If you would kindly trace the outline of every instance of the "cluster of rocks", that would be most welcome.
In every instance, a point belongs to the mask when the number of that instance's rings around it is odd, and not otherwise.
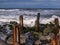
[[[43,34],[39,34],[38,38],[35,37],[35,35],[33,34],[33,32],[27,32],[26,34],[22,34],[20,35],[20,40],[21,42],[20,42],[21,44],[25,44],[25,45],[51,45],[51,38],[53,38],[54,34],[52,33],[49,34],[49,35],[43,35]],[[13,38],[13,36],[9,37],[9,39],[7,41],[8,44],[13,44],[13,41],[12,38]],[[0,34],[0,38],[1,38],[1,34]],[[6,35],[2,35],[5,36],[6,39]],[[58,35],[60,35],[60,33]],[[4,38],[2,37],[2,38]],[[60,40],[60,39],[59,39]],[[60,42],[60,41],[59,42]]]

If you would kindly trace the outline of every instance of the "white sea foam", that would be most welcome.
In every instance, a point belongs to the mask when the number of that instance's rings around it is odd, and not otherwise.
[[[42,10],[42,11],[41,10],[38,10],[38,11],[33,11],[33,10],[22,10],[22,9],[9,9],[10,10],[0,9],[0,22],[10,22],[10,21],[15,21],[19,23],[19,17],[20,15],[23,15],[24,18],[23,23],[24,23],[24,26],[30,26],[31,27],[31,26],[34,26],[35,23],[35,20],[36,20],[36,16],[34,17],[34,15],[37,15],[38,12],[40,12],[41,14],[47,14],[48,12],[51,13],[51,12],[54,13],[55,10],[50,10],[50,12],[49,12],[49,10]],[[52,17],[49,18],[45,18],[45,17],[43,18],[42,17],[40,18],[40,22],[41,24],[46,24],[50,22],[53,22],[55,18],[58,18],[59,19],[59,22],[60,22],[60,17],[55,15],[52,15]],[[25,16],[25,15],[33,15],[33,16]],[[57,13],[59,10],[58,11],[56,10]],[[60,24],[60,23],[59,23]]]

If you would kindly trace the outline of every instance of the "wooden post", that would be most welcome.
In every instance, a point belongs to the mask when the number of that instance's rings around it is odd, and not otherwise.
[[[37,19],[39,23],[40,14],[39,12],[37,15]]]
[[[17,26],[16,30],[16,34],[17,40],[17,45],[20,45],[19,40],[20,40],[19,37],[19,31]]]
[[[54,20],[55,25],[55,29],[54,33],[56,36],[59,31],[59,22],[58,18],[55,18],[55,22]]]
[[[54,23],[55,23],[54,30],[54,36],[52,40],[52,45],[59,45],[58,36],[57,35],[59,31],[59,22],[58,18],[55,18]]]
[[[14,27],[13,34],[13,45],[18,45],[17,42],[17,37],[16,26],[12,26]]]
[[[23,31],[23,17],[22,14],[19,18],[19,25],[21,26],[19,26],[21,31],[22,29]]]
[[[35,24],[35,30],[38,31],[38,24],[36,19]]]
[[[18,41],[19,45],[21,45],[20,42],[20,31],[21,31],[19,27],[18,28]]]
[[[40,13],[38,13],[37,16],[37,20],[35,22],[35,28],[38,32],[39,28],[39,23]]]
[[[23,28],[23,17],[22,14],[19,18],[19,23],[18,34],[18,39],[19,45],[20,45],[20,33],[22,32]]]

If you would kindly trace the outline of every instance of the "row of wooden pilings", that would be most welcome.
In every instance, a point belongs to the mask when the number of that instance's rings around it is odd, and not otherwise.
[[[17,26],[14,25],[13,28],[14,26],[13,35],[13,45],[21,45],[20,42],[20,34],[23,29],[23,18],[22,14],[19,18],[19,25]],[[59,27],[58,29],[59,23],[58,17],[57,19],[56,17],[54,21],[55,25],[54,28],[55,26],[54,32],[54,36],[51,41],[51,45],[59,45],[58,42],[57,34],[59,31]],[[39,30],[40,26],[39,28],[39,23],[40,13],[38,13],[37,16],[37,18],[35,22],[35,29],[38,30]]]

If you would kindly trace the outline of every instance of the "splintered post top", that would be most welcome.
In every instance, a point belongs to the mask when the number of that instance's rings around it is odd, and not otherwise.
[[[22,26],[23,22],[23,16],[21,14],[19,18],[19,22]]]
[[[20,15],[19,20],[19,26],[20,30],[23,30],[23,15]]]
[[[22,14],[21,16],[20,14],[19,20],[22,20],[23,18]]]
[[[37,14],[37,18],[39,21],[40,15],[40,13]]]
[[[59,25],[59,21],[58,18],[55,18],[55,22],[54,20],[55,25],[59,26],[57,25]]]

